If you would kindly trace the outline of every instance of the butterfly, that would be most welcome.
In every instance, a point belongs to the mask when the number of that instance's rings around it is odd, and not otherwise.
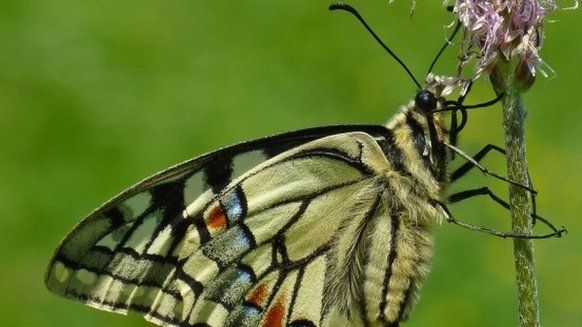
[[[460,101],[447,102],[444,97],[460,87],[467,88],[463,80],[429,75],[424,88],[385,125],[352,125],[311,128],[237,144],[186,161],[143,180],[110,200],[84,218],[64,239],[48,266],[44,282],[50,291],[100,309],[121,313],[138,312],[151,322],[164,326],[278,326],[301,327],[326,326],[396,326],[407,318],[418,297],[422,281],[428,272],[433,241],[430,227],[443,218],[454,221],[444,204],[449,177],[447,163],[456,147],[450,143],[452,134],[461,126],[445,127],[445,114],[462,108]],[[476,161],[468,164],[480,167]]]
[[[147,319],[162,325],[185,326],[349,326],[349,319],[341,320],[342,314],[370,321],[394,322],[406,316],[415,298],[421,280],[427,272],[432,240],[428,227],[438,215],[437,209],[427,203],[426,198],[440,199],[446,181],[442,172],[446,154],[432,150],[430,156],[424,155],[428,120],[426,113],[415,104],[411,104],[394,117],[387,126],[341,126],[313,128],[243,143],[201,156],[154,175],[123,192],[89,215],[64,240],[48,268],[47,285],[52,292],[79,300],[97,308],[120,312],[133,311],[144,313]],[[434,116],[439,140],[447,138],[440,126],[442,118]]]

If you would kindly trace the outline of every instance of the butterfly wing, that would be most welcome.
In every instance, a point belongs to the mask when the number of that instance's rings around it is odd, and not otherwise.
[[[355,203],[349,200],[353,194],[367,188],[362,183],[383,167],[385,159],[376,142],[370,135],[381,135],[384,128],[377,126],[344,126],[305,130],[241,144],[191,160],[149,178],[119,195],[89,215],[64,240],[48,267],[45,284],[55,293],[82,301],[97,308],[118,312],[136,311],[145,315],[147,319],[162,325],[239,326],[279,326],[278,322],[294,326],[320,325],[322,314],[323,281],[328,264],[327,257],[331,240]],[[233,181],[243,162],[254,158],[260,164]],[[350,131],[366,131],[356,135]]]

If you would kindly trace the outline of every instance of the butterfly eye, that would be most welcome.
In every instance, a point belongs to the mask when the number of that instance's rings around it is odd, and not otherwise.
[[[426,90],[422,90],[417,93],[417,94],[415,98],[415,103],[418,108],[427,113],[435,109],[436,109],[437,103],[437,98],[430,92]]]

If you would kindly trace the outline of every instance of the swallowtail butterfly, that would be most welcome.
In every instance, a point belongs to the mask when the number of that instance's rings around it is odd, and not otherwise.
[[[47,269],[46,284],[50,291],[100,309],[122,313],[136,312],[144,315],[146,319],[162,326],[278,326],[301,327],[328,326],[396,326],[408,316],[418,296],[421,283],[428,271],[432,245],[430,226],[443,217],[455,222],[444,206],[444,193],[448,182],[447,161],[455,147],[450,143],[452,132],[445,127],[444,114],[463,108],[459,101],[447,102],[443,99],[463,82],[456,79],[429,75],[426,87],[385,125],[335,126],[306,129],[242,143],[200,156],[153,175],[124,191],[91,213],[74,228],[59,246]]]

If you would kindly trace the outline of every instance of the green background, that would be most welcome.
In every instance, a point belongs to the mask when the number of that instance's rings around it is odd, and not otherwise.
[[[250,2],[216,1],[121,1],[3,0],[0,4],[0,319],[4,326],[148,326],[139,316],[125,317],[100,311],[48,294],[42,282],[45,266],[60,239],[88,212],[119,191],[146,176],[175,163],[225,145],[270,134],[312,126],[343,123],[383,123],[414,95],[415,88],[399,67],[373,41],[349,15],[327,12],[327,1],[286,1],[258,0]],[[528,157],[533,180],[540,192],[539,213],[570,229],[568,237],[535,242],[542,324],[546,326],[578,326],[582,320],[581,199],[580,195],[582,150],[580,139],[582,116],[580,97],[582,20],[579,11],[556,14],[560,21],[547,25],[543,57],[558,74],[554,79],[540,78],[526,97]],[[407,326],[515,326],[517,321],[511,242],[467,231],[445,224],[435,227],[436,245],[433,269],[423,289],[421,299]],[[383,0],[352,2],[420,78],[446,35],[443,26],[452,20],[439,1],[419,2],[413,20],[408,19],[409,1],[399,0],[390,6]],[[488,142],[503,144],[500,106],[472,113],[460,146],[472,154]],[[456,216],[500,229],[509,229],[509,214],[484,198],[453,206]],[[506,185],[475,172],[450,190],[489,185],[506,197]],[[481,79],[467,102],[483,102],[494,97],[491,86]],[[439,65],[436,73],[453,74],[455,51],[448,51]],[[498,171],[504,172],[504,158],[494,155],[484,163]]]

